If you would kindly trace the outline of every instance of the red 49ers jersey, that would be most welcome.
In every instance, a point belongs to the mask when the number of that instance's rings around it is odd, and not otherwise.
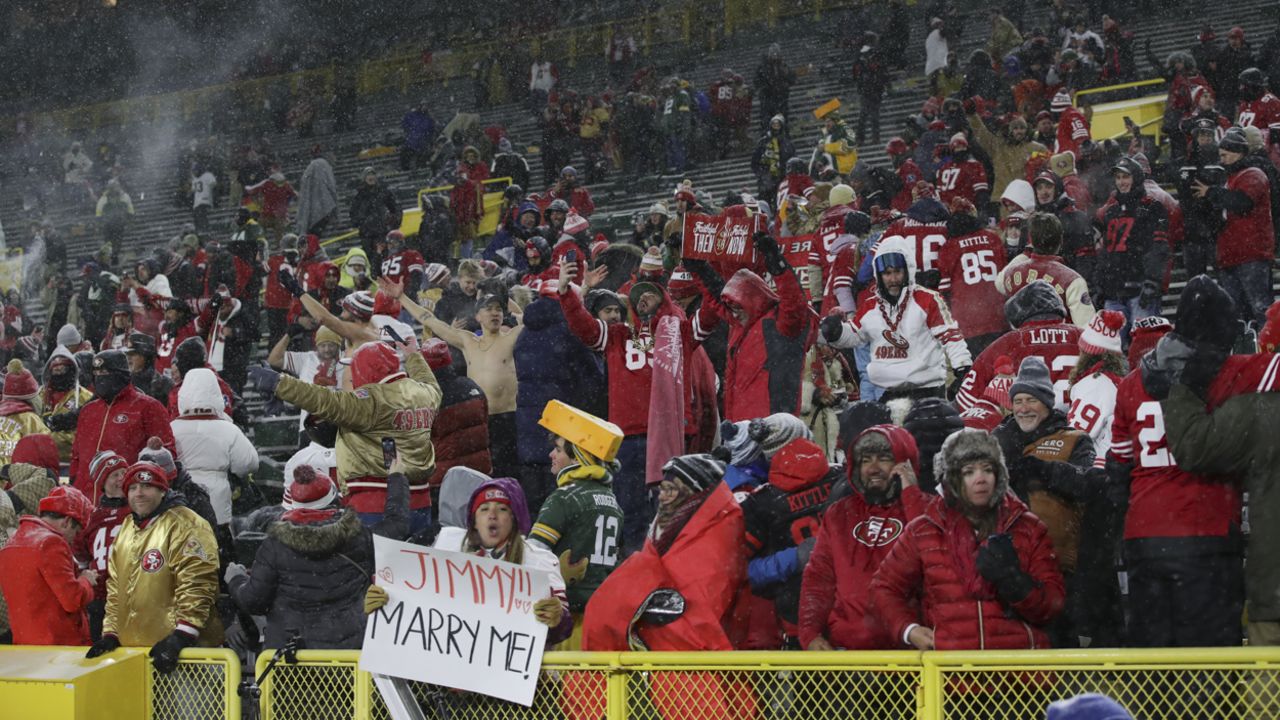
[[[422,255],[414,250],[404,250],[388,257],[383,262],[381,268],[381,274],[392,282],[398,282],[406,280],[411,273],[418,272],[425,272],[425,261]]]
[[[881,236],[881,240],[896,236],[906,238],[916,249],[916,271],[932,270],[937,267],[940,250],[947,240],[946,222],[924,223],[906,216],[893,222]]]
[[[1110,456],[1118,461],[1132,465],[1129,507],[1125,518],[1124,539],[1156,537],[1220,537],[1226,535],[1231,525],[1240,521],[1240,495],[1234,483],[1192,474],[1181,469],[1168,447],[1161,405],[1147,394],[1142,384],[1140,370],[1134,370],[1118,385],[1112,429]]]
[[[1001,356],[1009,356],[1014,368],[1018,368],[1024,358],[1034,356],[1045,362],[1054,384],[1056,406],[1062,408],[1067,406],[1069,378],[1078,358],[1081,328],[1056,320],[1026,322],[1019,328],[1007,332],[989,346],[974,360],[972,368],[962,383],[956,399],[957,406],[967,418],[982,419],[973,425],[992,429],[1001,417],[998,406],[984,397],[987,386],[996,375],[995,369],[997,361]]]
[[[952,199],[956,197],[963,197],[978,206],[977,196],[979,192],[991,190],[983,164],[970,158],[962,162],[949,161],[936,170],[936,184],[940,201],[949,207]]]
[[[1237,123],[1242,127],[1247,127],[1251,125],[1261,130],[1264,142],[1269,142],[1269,128],[1280,128],[1280,98],[1271,93],[1265,93],[1262,97],[1252,101],[1240,101]]]
[[[1007,329],[1003,309],[1004,299],[996,286],[996,278],[1006,263],[1005,247],[1000,237],[991,230],[980,230],[974,234],[950,238],[941,247],[937,268],[942,274],[938,290],[946,297],[962,334],[967,338],[1002,332]]]

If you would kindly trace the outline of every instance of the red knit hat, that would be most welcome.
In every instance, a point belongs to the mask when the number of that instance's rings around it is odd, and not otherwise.
[[[331,505],[338,497],[336,486],[327,474],[319,473],[312,466],[303,464],[294,469],[292,482],[286,487],[282,503],[286,509],[324,509]]]
[[[357,389],[366,385],[387,382],[403,377],[400,367],[400,359],[395,350],[385,343],[379,342],[368,342],[359,347],[354,354],[350,365],[352,384]]]
[[[148,462],[138,462],[129,467],[124,478],[122,488],[127,497],[129,490],[132,485],[140,483],[148,484],[162,489],[167,492],[171,486],[168,474],[158,465]]]
[[[478,490],[473,496],[470,506],[470,514],[473,518],[478,509],[484,504],[490,502],[498,502],[511,507],[512,501],[508,494],[500,487],[496,485],[487,485]]]
[[[51,435],[47,434],[30,434],[19,439],[13,451],[11,461],[15,463],[23,463],[43,468],[51,471],[56,476],[60,471],[60,461],[58,449]]]
[[[12,359],[8,364],[3,386],[3,399],[8,400],[21,400],[30,401],[39,393],[39,386],[31,372],[25,369],[20,360]]]
[[[1117,353],[1121,352],[1121,340],[1120,333],[1125,324],[1125,319],[1123,314],[1117,311],[1109,310],[1102,310],[1095,315],[1079,338],[1079,347],[1082,353],[1096,354]]]
[[[804,438],[796,438],[789,442],[776,452],[770,463],[769,483],[785,491],[789,488],[799,489],[815,483],[827,474],[830,468],[822,448],[811,440]]]
[[[57,486],[51,490],[49,494],[40,500],[38,506],[38,513],[50,512],[65,516],[79,523],[82,528],[87,526],[93,510],[93,505],[80,491],[71,486]]]
[[[366,291],[357,291],[347,295],[340,301],[340,305],[354,316],[364,321],[368,321],[374,313],[375,307],[375,302],[373,297]]]
[[[667,292],[672,298],[681,299],[700,294],[700,284],[689,271],[681,265],[674,269],[667,285]]]
[[[1157,315],[1153,315],[1136,321],[1131,328],[1130,341],[1127,358],[1130,368],[1134,368],[1144,355],[1155,347],[1161,337],[1174,329],[1169,320]]]
[[[381,292],[377,292],[374,299],[373,310],[373,315],[385,315],[398,318],[401,313],[402,307],[400,301],[392,297]]]
[[[995,374],[983,393],[983,397],[1003,409],[1009,409],[1011,405],[1010,401],[1009,392],[1016,375],[1016,369],[1011,358],[1007,355],[1001,355],[995,360],[994,370]]]
[[[451,366],[452,362],[452,355],[448,344],[444,341],[438,338],[433,338],[428,340],[422,345],[420,350],[423,357],[433,371],[437,371],[443,368]]]

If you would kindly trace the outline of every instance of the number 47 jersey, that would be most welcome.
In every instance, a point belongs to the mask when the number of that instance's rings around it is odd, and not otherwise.
[[[588,599],[618,564],[623,515],[610,486],[591,480],[576,480],[559,488],[546,499],[528,538],[546,546],[560,559],[571,612],[584,612]]]

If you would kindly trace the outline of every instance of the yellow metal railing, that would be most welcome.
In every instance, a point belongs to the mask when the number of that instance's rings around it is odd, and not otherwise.
[[[892,718],[930,720],[961,718],[1040,718],[1050,702],[1087,691],[1110,695],[1143,720],[1202,718],[1249,720],[1280,717],[1280,648],[1225,648],[1221,649],[1081,650],[995,652],[701,653],[547,653],[533,706],[529,708],[419,683],[411,685],[428,717],[469,718],[515,718],[728,720],[732,718]],[[357,668],[359,652],[302,651],[297,665],[278,665],[263,688],[261,710],[263,719],[298,717],[388,718],[370,677]],[[257,663],[260,672],[270,656],[264,653]]]
[[[193,649],[182,650],[178,668],[169,675],[158,674],[153,667],[149,674],[149,717],[158,720],[166,718],[181,718],[185,720],[238,720],[241,716],[241,704],[238,692],[241,676],[241,662],[234,652],[228,649]]]

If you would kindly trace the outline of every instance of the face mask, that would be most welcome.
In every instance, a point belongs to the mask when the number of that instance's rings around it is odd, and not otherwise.
[[[130,384],[130,376],[116,373],[109,373],[95,376],[95,395],[106,402],[112,402],[117,395],[127,386]]]
[[[54,374],[50,376],[49,382],[49,386],[56,391],[63,392],[70,390],[74,386],[75,380],[75,374],[73,371],[59,374]]]

